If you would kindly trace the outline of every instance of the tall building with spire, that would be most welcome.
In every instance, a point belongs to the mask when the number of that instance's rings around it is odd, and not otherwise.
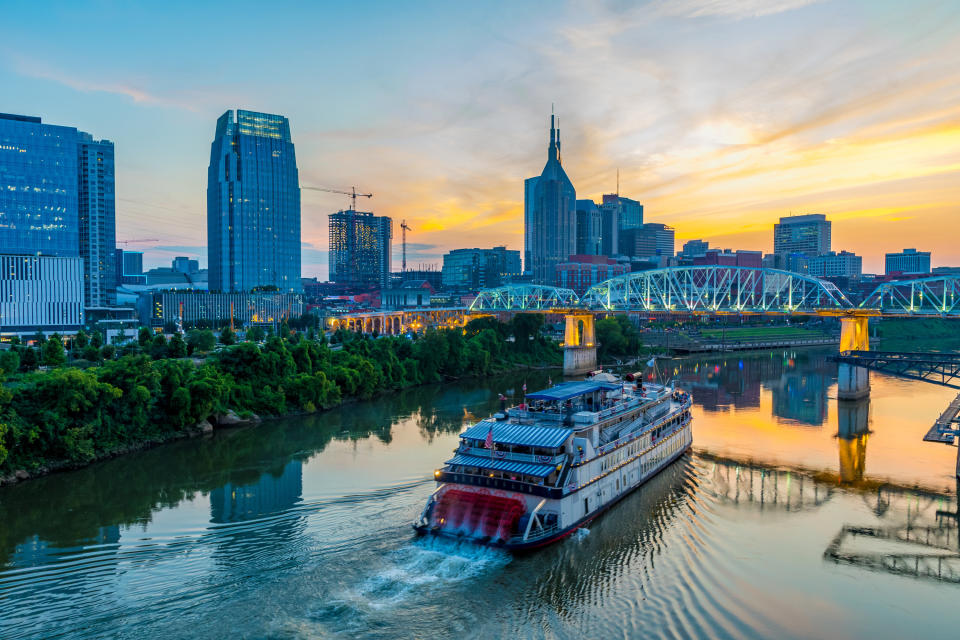
[[[561,165],[561,145],[555,117],[551,113],[550,141],[548,149],[548,160],[540,176],[526,181],[525,186],[525,253],[530,262],[523,267],[532,273],[534,282],[548,284],[555,282],[555,267],[576,252],[576,191]]]

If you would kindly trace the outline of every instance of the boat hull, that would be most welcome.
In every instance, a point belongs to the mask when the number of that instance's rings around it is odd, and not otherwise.
[[[656,471],[643,479],[630,489],[616,496],[596,510],[567,527],[545,537],[525,542],[518,542],[486,540],[439,529],[434,529],[426,525],[413,524],[413,528],[418,535],[430,535],[455,540],[472,542],[483,545],[508,550],[512,552],[532,551],[555,543],[569,536],[579,529],[589,524],[623,499],[629,496],[680,458],[690,451],[692,445],[688,444],[663,461]]]

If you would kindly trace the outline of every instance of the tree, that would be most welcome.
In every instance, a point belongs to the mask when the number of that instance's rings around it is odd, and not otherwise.
[[[94,331],[90,338],[90,345],[98,349],[103,346],[104,341],[103,334],[99,331]]]
[[[162,334],[157,334],[154,338],[149,347],[150,356],[155,360],[166,358],[168,355],[168,347],[166,337]]]
[[[510,324],[511,331],[514,336],[517,349],[521,351],[532,351],[531,339],[539,336],[539,332],[544,323],[544,317],[542,314],[520,313],[515,315]]]
[[[192,354],[195,352],[207,352],[213,349],[216,343],[216,339],[212,331],[208,329],[193,329],[188,332],[187,339],[188,353]]]
[[[187,344],[179,333],[175,333],[171,339],[168,346],[168,357],[173,358],[183,358],[187,356]]]
[[[77,332],[72,344],[73,350],[81,351],[88,346],[89,342],[88,334],[82,329]]]
[[[84,347],[81,353],[83,359],[93,362],[99,361],[100,357],[100,350],[91,344],[89,344],[85,347]]]
[[[257,326],[252,326],[246,330],[245,335],[245,340],[252,342],[258,342],[264,340],[265,336],[265,332],[261,327]]]
[[[16,372],[20,368],[21,359],[19,353],[12,349],[10,350],[0,351],[0,375],[8,375]]]
[[[222,329],[220,333],[219,340],[221,344],[228,346],[232,345],[236,343],[236,336],[233,330],[227,327]]]
[[[138,343],[142,348],[146,348],[150,343],[152,339],[152,334],[150,330],[146,327],[140,327],[138,334]]]
[[[21,362],[20,367],[25,372],[30,372],[36,370],[40,363],[40,359],[37,350],[30,347],[26,347],[21,356]]]
[[[100,352],[101,358],[104,360],[112,360],[116,353],[116,347],[113,345],[105,345],[101,347]]]
[[[66,362],[66,356],[61,337],[55,333],[43,344],[42,355],[43,364],[49,366],[60,366]]]

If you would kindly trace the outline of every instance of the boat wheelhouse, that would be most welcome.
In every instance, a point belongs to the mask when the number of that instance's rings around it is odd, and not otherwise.
[[[526,395],[524,402],[478,422],[461,434],[458,448],[435,474],[438,486],[414,526],[418,532],[469,539],[514,550],[544,545],[571,533],[640,485],[691,447],[690,396],[669,386],[642,383],[639,373],[623,379],[601,372],[584,381],[566,382]]]

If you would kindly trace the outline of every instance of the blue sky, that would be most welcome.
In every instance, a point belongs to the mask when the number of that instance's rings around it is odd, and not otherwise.
[[[372,210],[412,225],[410,262],[438,263],[443,251],[460,246],[522,245],[522,179],[539,173],[546,157],[547,118],[553,102],[560,117],[565,166],[581,198],[612,191],[619,167],[622,193],[645,202],[647,219],[673,224],[680,239],[704,237],[717,246],[769,250],[775,218],[793,212],[822,212],[834,219],[834,246],[863,254],[866,270],[882,268],[882,252],[912,246],[934,251],[934,264],[960,264],[955,236],[960,190],[960,2],[809,2],[805,0],[680,0],[672,2],[474,3],[44,3],[6,2],[0,56],[0,111],[38,115],[46,122],[71,125],[117,143],[118,239],[157,238],[142,247],[148,265],[166,264],[174,254],[193,255],[205,263],[205,177],[216,117],[228,108],[250,108],[289,116],[303,184],[373,191]],[[303,192],[303,274],[326,277],[326,214],[348,203],[334,194]]]

